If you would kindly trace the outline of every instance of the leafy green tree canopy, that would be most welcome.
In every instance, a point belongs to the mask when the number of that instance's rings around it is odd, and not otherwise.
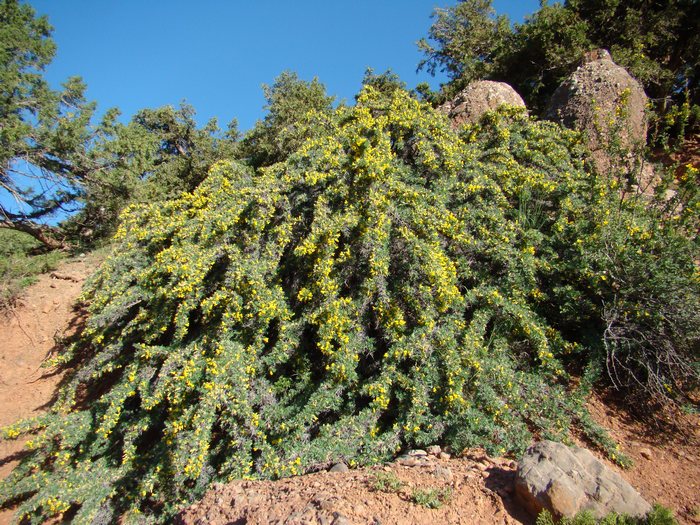
[[[685,90],[689,91],[691,103],[700,104],[700,3],[695,0],[669,0],[662,2],[652,2],[645,0],[618,1],[582,0],[567,0],[566,7],[587,25],[588,38],[597,46],[609,48],[614,59],[629,70],[643,84],[650,98],[661,99],[682,95]]]
[[[89,241],[104,239],[115,232],[120,212],[131,203],[162,201],[194,189],[203,181],[212,165],[222,159],[235,157],[238,137],[237,124],[233,121],[224,135],[213,118],[202,127],[197,126],[195,109],[184,102],[179,108],[167,106],[155,109],[144,109],[136,113],[127,125],[116,121],[116,112],[107,115],[100,127],[101,135],[92,146],[91,153],[104,166],[99,179],[84,181],[81,199],[83,206],[78,214],[64,223],[64,229]]]
[[[188,105],[140,110],[127,125],[119,122],[117,109],[108,110],[99,125],[90,124],[96,106],[84,99],[85,86],[78,77],[67,80],[62,91],[52,90],[42,74],[54,56],[55,46],[46,17],[37,17],[31,7],[16,0],[1,0],[0,8],[0,189],[19,203],[19,211],[0,206],[0,226],[23,231],[32,235],[50,248],[63,247],[80,239],[89,243],[106,237],[114,232],[119,214],[128,203],[169,199],[184,191],[191,191],[205,178],[210,167],[219,160],[233,157],[238,136],[235,121],[223,135],[214,119],[201,128],[197,125],[194,109]],[[42,224],[41,220],[59,213],[70,216],[60,229]]]
[[[433,16],[435,20],[429,31],[429,40],[421,39],[417,46],[426,54],[426,58],[419,63],[419,69],[425,68],[433,75],[439,70],[447,73],[451,79],[459,79],[461,86],[465,85],[471,81],[488,77],[498,63],[501,55],[507,51],[503,47],[512,32],[508,18],[504,16],[496,16],[490,0],[464,0],[450,8],[436,8]]]
[[[267,166],[286,159],[304,140],[304,123],[309,115],[318,112],[330,112],[335,97],[326,95],[325,87],[315,78],[309,82],[299,79],[296,73],[286,71],[279,76],[271,86],[262,85],[267,104],[264,109],[268,112],[264,119],[258,122],[244,138],[241,145],[241,157],[247,160],[254,167]]]
[[[73,77],[66,82],[61,91],[52,90],[43,77],[43,71],[53,58],[56,47],[50,38],[51,27],[45,17],[36,17],[31,7],[16,0],[1,0],[0,5],[0,189],[20,203],[20,211],[12,211],[0,205],[0,227],[18,229],[30,234],[50,247],[59,247],[63,243],[54,237],[51,229],[36,222],[57,212],[71,209],[80,193],[80,184],[94,176],[97,167],[85,152],[93,137],[88,126],[95,107],[84,98],[85,86],[79,78]],[[24,184],[27,179],[35,182],[33,190],[28,190]]]
[[[448,96],[472,80],[484,78],[508,82],[523,95],[531,109],[542,110],[554,90],[576,67],[586,51],[596,48],[609,48],[614,60],[642,82],[647,93],[654,100],[658,110],[665,114],[668,106],[688,100],[690,104],[700,104],[699,66],[700,46],[700,4],[694,0],[676,0],[665,2],[633,1],[569,0],[563,3],[542,1],[540,9],[522,24],[516,24],[511,28],[504,17],[496,17],[490,0],[461,0],[455,7],[435,10],[436,19],[429,31],[429,40],[422,40],[417,44],[427,55],[418,67],[427,67],[429,72],[445,71],[452,81],[446,87]]]

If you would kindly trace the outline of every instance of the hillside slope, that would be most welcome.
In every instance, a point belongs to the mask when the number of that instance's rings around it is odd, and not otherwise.
[[[420,523],[532,523],[512,499],[509,487],[514,475],[515,462],[506,458],[490,458],[483,451],[471,450],[459,458],[445,459],[432,458],[423,465],[405,466],[397,462],[380,467],[352,470],[348,472],[323,472],[276,481],[239,481],[226,485],[217,485],[199,502],[181,514],[184,523],[385,523],[409,524]],[[93,257],[66,262],[54,275],[74,280],[45,275],[27,291],[22,305],[0,320],[3,343],[0,348],[0,425],[6,425],[41,411],[50,400],[61,378],[40,368],[41,362],[55,347],[54,336],[70,333],[80,326],[81,315],[75,306],[83,281],[98,264]],[[673,509],[682,524],[700,524],[700,456],[700,417],[679,415],[677,434],[657,433],[641,425],[596,397],[588,404],[596,420],[605,425],[622,445],[623,451],[635,461],[635,467],[620,472],[649,500],[659,502]],[[449,487],[453,494],[441,509],[433,510],[416,504],[410,500],[415,490],[444,489]],[[0,441],[0,477],[5,477],[15,465],[22,445],[17,441]],[[393,475],[404,483],[400,488],[383,492],[377,489],[377,480]],[[0,525],[11,524],[12,510],[0,511]]]
[[[56,272],[41,275],[36,283],[27,289],[18,307],[0,314],[0,332],[2,339],[0,346],[0,428],[22,419],[36,415],[47,408],[62,376],[40,367],[46,357],[56,350],[58,338],[72,334],[81,324],[81,314],[75,305],[85,280],[98,264],[98,259],[92,256],[65,261]],[[17,464],[23,444],[21,441],[10,441],[0,440],[0,479],[6,477]],[[0,510],[0,525],[10,523],[12,512]]]

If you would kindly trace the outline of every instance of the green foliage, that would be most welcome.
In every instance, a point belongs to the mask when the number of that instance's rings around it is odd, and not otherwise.
[[[651,512],[647,516],[647,525],[677,525],[677,521],[672,511],[669,509],[659,504],[655,504]]]
[[[456,6],[446,9],[436,8],[433,15],[435,21],[429,31],[429,39],[435,42],[435,46],[425,39],[418,41],[418,46],[428,57],[419,63],[419,69],[426,68],[433,76],[437,70],[447,73],[450,78],[457,79],[462,87],[472,80],[484,78],[490,74],[504,52],[507,40],[511,33],[508,19],[504,16],[496,17],[490,0],[461,0]]]
[[[55,45],[50,38],[51,27],[45,17],[36,18],[33,9],[28,5],[15,0],[1,0],[0,5],[0,191],[24,205],[22,210],[13,212],[0,205],[0,226],[24,231],[50,247],[58,247],[62,244],[48,227],[37,224],[36,219],[48,216],[73,205],[80,193],[79,184],[92,174],[95,167],[83,154],[92,137],[88,127],[95,106],[84,99],[85,86],[78,77],[69,78],[61,91],[52,90],[41,74],[55,54]],[[44,181],[43,191],[39,192],[23,187],[26,178]]]
[[[672,215],[637,194],[620,196],[620,189],[628,181],[616,179],[597,179],[586,189],[563,168],[564,174],[559,176],[556,193],[562,200],[553,202],[567,218],[554,223],[544,244],[540,241],[535,247],[549,262],[539,269],[542,298],[538,310],[558,330],[574,341],[583,343],[585,354],[596,353],[598,334],[603,334],[599,364],[603,365],[610,382],[630,395],[637,394],[644,398],[682,398],[685,391],[698,381],[693,366],[698,360],[700,332],[700,283],[698,279],[696,231],[685,225],[697,223],[698,206],[686,206],[683,213]],[[522,216],[517,220],[535,225],[543,233],[542,214],[552,202],[551,195],[533,194],[532,187],[516,187],[510,195],[510,205]],[[533,159],[532,144],[538,140],[537,136],[518,134],[509,129],[505,145],[509,153],[500,162],[526,164]],[[508,172],[502,178],[502,187],[508,192],[513,176]],[[577,198],[584,191],[593,192],[593,200],[586,203]],[[501,133],[494,127],[490,133]]]
[[[596,519],[589,511],[582,511],[578,513],[572,518],[563,518],[560,520],[555,520],[549,511],[545,510],[538,515],[536,522],[537,525],[678,525],[674,517],[672,511],[658,504],[643,518],[634,518],[624,515],[620,515],[613,512],[600,519]]]
[[[676,97],[678,102],[667,101],[658,109],[656,118],[650,119],[649,140],[649,144],[666,152],[683,150],[685,145],[683,141],[686,137],[692,139],[691,133],[700,122],[700,104],[691,104],[689,91],[685,90],[683,97]]]
[[[99,138],[92,147],[91,154],[105,168],[98,178],[84,181],[80,200],[82,204],[80,212],[66,221],[62,226],[74,242],[81,241],[90,244],[106,239],[115,232],[120,214],[127,205],[136,203],[162,201],[193,189],[203,181],[212,165],[221,159],[235,157],[238,134],[235,121],[231,123],[226,134],[222,134],[214,118],[203,127],[197,127],[195,108],[183,103],[178,109],[169,106],[138,111],[127,125],[115,121],[118,113],[115,109],[107,114],[99,128]]]
[[[435,21],[429,31],[429,41],[421,40],[417,45],[427,55],[418,67],[428,66],[428,72],[445,71],[452,81],[443,88],[447,97],[473,80],[485,78],[508,82],[524,97],[531,111],[541,112],[555,89],[579,64],[585,51],[597,48],[609,49],[614,60],[641,82],[652,101],[660,123],[678,106],[682,105],[686,94],[691,108],[698,108],[700,104],[699,63],[700,48],[700,3],[689,0],[674,0],[669,2],[576,0],[552,3],[542,2],[539,10],[524,22],[511,28],[504,17],[496,17],[490,0],[461,0],[455,7],[435,10]]]
[[[362,86],[369,86],[382,93],[389,95],[394,91],[398,89],[403,90],[407,89],[406,83],[401,80],[399,76],[390,69],[380,74],[375,73],[372,68],[366,68],[362,82]]]
[[[568,0],[565,5],[582,20],[586,22],[589,38],[595,45],[608,48],[616,61],[630,71],[644,86],[649,96],[656,99],[682,93],[684,89],[689,89],[694,95],[692,102],[698,103],[698,54],[700,50],[700,37],[697,32],[699,27],[700,5],[693,0],[673,0],[666,2],[649,2],[642,0],[634,0],[623,2],[601,2],[597,0]]]
[[[56,52],[46,17],[37,17],[30,6],[15,0],[1,0],[0,5],[0,191],[22,204],[17,212],[0,205],[0,226],[26,232],[50,248],[66,247],[70,244],[92,244],[114,233],[120,211],[129,203],[161,200],[195,188],[205,177],[209,169],[217,160],[234,157],[237,134],[234,123],[226,135],[222,137],[214,119],[201,128],[196,125],[194,109],[184,104],[179,108],[166,107],[140,110],[128,125],[117,123],[117,109],[109,110],[98,126],[91,123],[96,104],[87,102],[84,96],[85,86],[78,77],[70,78],[60,91],[52,90],[42,74]],[[62,229],[47,226],[39,218],[48,218],[58,213],[73,214]]]
[[[604,335],[607,372],[613,383],[625,391],[636,392],[642,391],[656,398],[681,396],[688,381],[695,381],[692,365],[683,356],[691,356],[697,360],[700,337],[698,279],[698,272],[691,260],[697,257],[697,250],[670,224],[665,224],[659,215],[645,214],[641,211],[630,216],[612,217],[613,226],[603,233],[602,242],[586,253],[583,262],[594,264],[607,260],[605,273],[600,276],[606,278],[599,292],[605,304],[603,318],[606,324]],[[642,246],[634,240],[636,236],[647,237]]]
[[[594,0],[567,0],[566,7],[587,24],[588,39],[597,47],[609,48],[614,60],[641,82],[652,102],[655,115],[651,122],[653,127],[665,128],[670,119],[679,121],[671,135],[672,139],[682,138],[700,122],[697,117],[700,105],[700,4],[692,0],[673,0],[666,2],[649,2],[642,0],[635,0],[624,2],[602,2]],[[685,118],[677,117],[690,109]]]
[[[177,197],[180,193],[194,190],[206,177],[212,165],[225,158],[231,158],[234,153],[233,143],[238,137],[235,120],[229,125],[227,135],[222,136],[216,120],[212,119],[201,128],[197,127],[195,110],[192,106],[183,103],[177,110],[169,105],[154,110],[146,109],[140,111],[133,117],[131,125],[137,129],[136,133],[143,132],[157,145],[151,156],[152,168],[138,172],[145,180],[144,187],[135,202],[144,202],[156,199],[160,200]],[[125,153],[134,151],[130,143],[125,148]],[[126,155],[117,155],[118,160]]]
[[[296,73],[285,71],[276,78],[272,86],[262,85],[267,103],[265,108],[268,112],[263,121],[257,122],[253,129],[248,132],[242,141],[240,154],[241,158],[246,159],[250,165],[257,167],[268,166],[284,160],[303,143],[306,138],[307,121],[310,116],[318,112],[330,112],[334,98],[326,94],[325,87],[315,78],[310,82],[299,79]]]
[[[611,324],[605,314],[615,307],[617,336],[634,323],[644,336],[636,345],[620,344],[612,362],[646,384],[649,363],[636,358],[657,351],[645,341],[665,341],[661,356],[674,351],[679,360],[652,366],[657,378],[687,377],[684,367],[695,333],[657,333],[671,323],[688,323],[700,310],[678,311],[682,300],[697,301],[699,283],[692,248],[641,209],[634,197],[621,201],[615,183],[586,172],[580,136],[551,123],[532,121],[516,110],[500,111],[456,135],[444,118],[399,88],[381,92],[368,85],[358,97],[356,106],[307,113],[293,128],[300,145],[283,160],[256,172],[237,162],[219,162],[196,190],[169,201],[132,206],[124,212],[113,256],[103,264],[87,293],[91,314],[80,342],[55,363],[80,362],[49,415],[4,429],[7,438],[29,433],[31,453],[0,487],[0,502],[22,500],[18,515],[36,523],[71,508],[77,524],[124,514],[126,522],[146,517],[167,521],[177,509],[203,493],[210,483],[244,477],[272,478],[297,474],[331,462],[376,463],[406,448],[441,442],[457,450],[482,445],[490,454],[521,453],[536,433],[544,438],[563,439],[582,409],[579,397],[571,395],[565,365],[593,361],[605,366],[605,349],[623,340],[607,337]],[[654,293],[661,311],[646,313],[645,286]],[[650,272],[675,272],[675,277],[654,276]],[[670,383],[680,393],[682,382]]]
[[[414,504],[420,505],[432,509],[437,509],[451,500],[452,496],[452,491],[450,487],[440,489],[432,488],[423,489],[418,488],[411,490],[410,499]],[[377,472],[374,477],[373,488],[375,490],[387,493],[397,493],[406,485],[392,472]]]
[[[411,496],[411,500],[416,504],[432,509],[439,509],[442,505],[447,503],[451,500],[452,494],[452,489],[448,487],[443,489],[413,489]]]
[[[0,229],[0,310],[13,305],[21,294],[23,289],[34,282],[37,275],[55,269],[59,261],[64,257],[63,253],[55,251],[42,254],[40,243],[27,234],[7,229]]]
[[[374,491],[375,490],[387,493],[397,493],[405,484],[398,478],[394,472],[376,472],[373,484]]]
[[[581,62],[584,52],[593,47],[587,35],[588,25],[574,13],[559,3],[551,5],[544,4],[525,23],[516,25],[514,32],[507,45],[508,51],[494,68],[494,77],[511,84],[528,103],[528,108],[541,113],[545,108],[549,98],[563,80],[567,78]]]
[[[578,391],[576,394],[582,401],[580,405],[576,408],[576,421],[579,428],[598,449],[602,451],[613,461],[623,468],[629,468],[633,466],[633,461],[627,455],[622,452],[619,444],[615,442],[604,428],[596,422],[585,406],[585,401],[592,394],[594,385],[601,382],[601,371],[602,363],[598,360],[591,360],[581,376]]]

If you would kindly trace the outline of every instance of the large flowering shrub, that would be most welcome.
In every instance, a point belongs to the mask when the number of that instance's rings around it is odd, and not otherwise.
[[[519,453],[534,435],[562,440],[583,409],[570,393],[565,363],[604,354],[606,298],[625,292],[625,256],[666,257],[662,243],[650,254],[646,253],[661,226],[627,211],[634,204],[620,201],[614,181],[598,181],[586,172],[578,135],[508,110],[456,134],[443,118],[399,89],[388,96],[366,87],[354,107],[309,118],[308,140],[285,161],[255,173],[237,162],[219,163],[197,190],[167,203],[133,208],[125,212],[114,250],[87,290],[91,314],[81,340],[60,360],[81,362],[50,414],[6,429],[8,437],[30,432],[30,454],[1,486],[3,501],[23,500],[18,513],[34,522],[71,509],[76,523],[109,522],[120,514],[131,520],[165,520],[214,481],[246,477],[292,476],[342,460],[355,464],[378,462],[409,446],[443,443],[456,449],[480,444],[493,453]],[[625,298],[630,304],[617,303],[617,312],[651,318],[658,313],[639,310],[643,298]],[[680,252],[669,260],[693,276],[692,256]],[[668,382],[671,368],[657,371]]]

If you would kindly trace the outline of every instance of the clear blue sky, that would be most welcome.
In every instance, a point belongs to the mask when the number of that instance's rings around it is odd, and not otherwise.
[[[284,70],[296,71],[303,80],[318,77],[332,95],[350,101],[358,90],[366,67],[382,72],[391,67],[410,87],[427,80],[436,88],[443,79],[415,73],[421,56],[414,42],[427,35],[433,9],[456,4],[455,0],[356,0],[348,3],[331,0],[194,0],[28,0],[39,14],[46,14],[54,27],[54,38],[58,47],[57,55],[46,73],[55,86],[71,75],[81,75],[88,85],[87,98],[97,101],[100,112],[117,105],[127,119],[140,108],[177,105],[184,99],[196,108],[200,123],[216,116],[222,128],[234,117],[238,118],[241,130],[249,129],[263,114],[262,83],[271,84],[276,76]],[[496,0],[493,5],[499,14],[504,13],[517,22],[539,8],[538,0]]]
[[[455,5],[457,0],[355,0],[349,3],[330,0],[26,0],[38,14],[47,15],[54,28],[53,38],[57,45],[57,53],[45,74],[55,89],[70,76],[80,75],[88,85],[87,98],[98,103],[98,115],[112,107],[119,107],[126,122],[138,109],[180,104],[184,100],[195,107],[200,125],[215,116],[223,129],[235,117],[242,132],[249,129],[264,116],[261,84],[271,84],[282,71],[291,70],[307,81],[317,77],[338,100],[352,101],[359,88],[366,68],[371,66],[378,74],[392,68],[410,88],[426,80],[435,88],[446,79],[415,72],[422,57],[415,43],[427,35],[434,8]],[[516,23],[539,8],[539,0],[496,0],[492,3],[498,14],[506,14]],[[0,192],[0,203],[15,212],[18,205],[4,192]],[[60,217],[46,219],[53,224]]]

